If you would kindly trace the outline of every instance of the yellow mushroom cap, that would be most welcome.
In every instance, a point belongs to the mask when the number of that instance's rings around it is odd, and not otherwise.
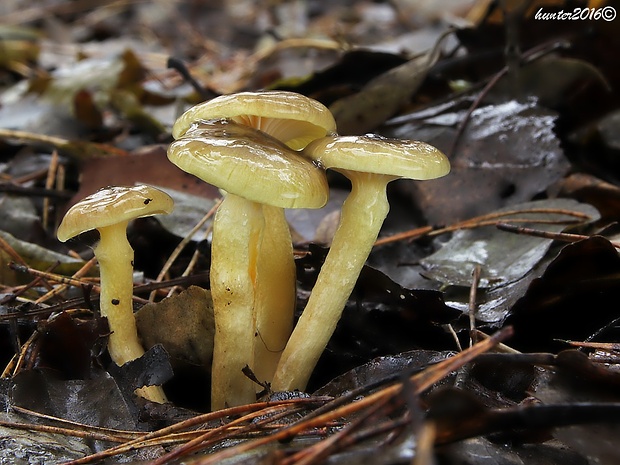
[[[253,201],[282,208],[320,208],[327,202],[329,193],[325,173],[317,166],[310,161],[271,136],[253,128],[227,120],[202,121],[190,127],[181,138],[173,142],[168,149],[168,159],[181,169],[196,176],[202,180],[226,191]]]
[[[294,150],[298,150],[304,147],[311,141],[335,132],[336,124],[332,113],[320,102],[295,92],[283,91],[260,91],[258,92],[243,92],[220,96],[191,108],[178,118],[173,127],[172,134],[175,139],[179,138],[189,129],[192,124],[201,120],[230,119],[238,123],[253,127],[267,133],[286,144]]]
[[[305,154],[326,168],[351,171],[373,173],[408,179],[423,180],[438,178],[448,174],[450,170],[450,164],[448,158],[440,151],[432,145],[418,141],[386,138],[378,135],[365,135],[361,136],[329,136],[311,142],[304,151]]]
[[[84,198],[69,209],[58,228],[57,237],[62,242],[87,231],[108,226],[137,218],[159,214],[169,214],[173,208],[173,200],[168,194],[154,187],[145,185],[128,187],[114,186],[101,189],[93,194]]]

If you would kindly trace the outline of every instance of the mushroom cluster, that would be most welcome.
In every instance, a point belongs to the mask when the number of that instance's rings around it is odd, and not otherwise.
[[[319,103],[295,93],[271,91],[267,92],[246,92],[222,96],[189,109],[175,123],[172,135],[177,139],[171,145],[167,154],[173,163],[228,192],[215,219],[212,246],[211,283],[214,301],[216,328],[213,368],[212,409],[253,401],[257,388],[241,371],[247,364],[260,381],[269,382],[274,390],[304,389],[317,361],[333,332],[389,209],[386,193],[386,184],[396,178],[429,179],[446,175],[450,169],[448,159],[435,148],[422,142],[387,139],[378,136],[342,137],[337,135],[334,120],[329,111]],[[263,190],[264,182],[278,190],[284,181],[270,178],[262,157],[267,146],[274,150],[266,134],[289,146],[288,152],[281,147],[277,151],[282,160],[298,160],[338,171],[351,179],[352,192],[343,206],[340,224],[307,305],[294,330],[290,331],[294,298],[294,274],[288,229],[281,209],[303,205],[286,203],[282,193],[276,195],[280,202],[252,197],[251,190]],[[224,157],[227,168],[221,176],[213,158]],[[236,264],[232,266],[230,257],[222,258],[233,246],[236,251]],[[277,168],[281,179],[291,177],[283,166]],[[320,208],[327,198],[312,204],[312,208]],[[232,123],[254,128],[255,132],[242,129]],[[223,231],[236,230],[234,238]]]
[[[317,101],[293,92],[265,91],[224,95],[190,108],[174,124],[167,158],[181,169],[221,189],[224,196],[213,222],[210,282],[214,310],[215,328],[212,374],[211,403],[212,410],[254,402],[261,387],[246,375],[248,367],[259,381],[277,391],[304,389],[332,334],[389,211],[386,185],[397,178],[421,180],[445,176],[451,168],[447,159],[438,149],[422,142],[390,139],[373,135],[343,137],[336,134],[336,124],[329,110]],[[132,188],[113,187],[100,191],[71,208],[57,231],[61,242],[95,227],[100,233],[100,240],[94,249],[101,269],[101,312],[110,323],[109,353],[118,365],[143,355],[131,309],[133,252],[125,236],[126,225],[132,218],[172,211],[172,201],[167,194],[145,185]],[[296,281],[292,241],[284,210],[290,208],[323,208],[329,197],[326,169],[336,170],[351,180],[351,192],[342,207],[340,223],[307,304],[294,329]],[[137,393],[156,402],[166,401],[160,386],[147,386]]]
[[[172,133],[176,140],[168,148],[168,158],[178,167],[224,190],[226,194],[214,219],[212,240],[211,283],[214,310],[215,326],[211,403],[213,409],[253,402],[260,388],[244,374],[243,369],[248,366],[260,382],[270,382],[292,330],[296,293],[296,278],[291,236],[284,214],[284,208],[321,208],[327,201],[329,192],[324,171],[297,152],[313,140],[332,134],[335,129],[335,122],[329,110],[317,101],[293,92],[266,91],[262,92],[244,92],[218,97],[189,109],[175,122]]]

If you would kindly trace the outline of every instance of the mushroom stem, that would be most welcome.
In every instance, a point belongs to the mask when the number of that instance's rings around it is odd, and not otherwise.
[[[296,294],[296,274],[290,229],[284,214],[284,209],[263,204],[263,212],[265,220],[265,228],[260,247],[260,253],[258,261],[258,275],[255,306],[256,320],[256,335],[253,370],[258,380],[271,382],[281,354],[291,334],[293,323]]]
[[[210,279],[214,310],[215,328],[212,376],[211,409],[215,410],[250,403],[256,401],[256,386],[243,372],[243,368],[253,363],[255,326],[254,304],[256,292],[257,262],[264,221],[261,205],[233,194],[228,193],[220,205],[214,219],[213,228],[211,271]]]
[[[111,333],[108,342],[108,350],[113,361],[120,366],[143,355],[144,351],[138,337],[132,302],[133,296],[133,264],[134,252],[127,239],[126,232],[128,221],[98,228],[100,239],[93,251],[99,263],[101,284],[100,299],[100,309],[101,315],[107,318]],[[166,403],[166,398],[161,386],[145,386],[136,391],[138,395],[157,403]]]
[[[366,261],[389,210],[389,204],[386,193],[386,184],[395,177],[342,170],[352,182],[351,192],[343,204],[340,222],[306,307],[293,331],[279,362],[272,384],[273,391],[305,389],[314,368],[334,331],[363,266]]]

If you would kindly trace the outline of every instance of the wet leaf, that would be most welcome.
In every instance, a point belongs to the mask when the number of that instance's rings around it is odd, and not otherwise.
[[[431,348],[449,346],[452,339],[440,325],[452,321],[459,316],[460,312],[449,307],[445,304],[439,291],[425,289],[406,289],[378,270],[365,266],[362,271],[348,303],[344,310],[334,334],[316,369],[311,382],[311,387],[323,384],[333,377],[381,355],[396,354],[418,347]],[[304,287],[312,287],[328,250],[311,244],[309,254],[296,261],[298,279]]]
[[[516,281],[524,276],[544,257],[552,244],[549,239],[523,235],[509,235],[492,226],[457,231],[451,239],[436,252],[421,261],[426,276],[439,281],[445,285],[470,286],[475,267],[480,267],[481,273],[479,287],[485,288],[502,286]],[[501,221],[508,223],[515,219],[533,220],[530,223],[520,221],[519,226],[532,227],[549,232],[560,232],[577,219],[573,216],[556,212],[558,210],[573,211],[591,218],[587,221],[596,221],[599,217],[598,212],[590,205],[578,203],[569,199],[556,199],[525,203],[501,209],[495,213],[515,212],[502,217]],[[549,209],[549,212],[527,213],[537,209]],[[537,224],[536,220],[546,222],[556,222],[556,224]]]
[[[312,394],[317,395],[324,395],[339,396],[351,391],[366,387],[410,374],[412,374],[449,357],[455,353],[451,352],[441,352],[422,350],[415,350],[395,355],[378,357],[335,378]]]
[[[157,344],[162,344],[171,357],[172,363],[176,360],[206,369],[210,367],[213,350],[213,337],[215,329],[210,291],[191,285],[188,289],[177,295],[169,297],[159,302],[144,305],[136,314],[136,320],[140,335],[146,347],[151,347]]]
[[[102,344],[104,338],[109,332],[106,321],[100,318],[84,319],[70,316],[68,312],[63,312],[41,323],[38,328],[41,337],[40,354],[37,366],[56,370],[68,379],[86,379],[90,377],[93,364],[93,356],[101,351],[97,346]]]
[[[55,272],[70,275],[74,273],[83,265],[83,261],[45,248],[36,244],[23,241],[6,232],[0,231],[0,237],[10,245],[21,257],[27,264],[33,268],[40,270],[45,270],[54,267]],[[16,284],[24,281],[24,275],[18,272],[9,269],[7,265],[15,260],[4,251],[0,249],[0,256],[3,260],[0,263],[0,276],[5,284],[12,283]]]
[[[344,135],[355,134],[362,134],[372,131],[401,109],[417,90],[425,78],[429,70],[438,60],[444,35],[438,41],[433,49],[426,53],[414,58],[403,64],[392,69],[368,82],[358,93],[343,98],[336,101],[329,107],[335,117],[339,133]]]
[[[20,373],[11,379],[11,402],[15,405],[42,413],[90,425],[127,430],[132,430],[136,428],[135,408],[126,402],[112,377],[106,373],[99,370],[92,373],[90,379],[66,381],[55,376],[53,372],[46,371],[29,370]],[[89,404],[89,409],[83,406]]]
[[[518,70],[516,82],[517,91],[520,98],[535,97],[539,100],[540,104],[552,108],[556,108],[566,100],[569,92],[580,83],[592,81],[609,91],[609,84],[605,76],[593,65],[583,60],[550,56],[530,63]],[[492,90],[492,101],[501,102],[514,95],[512,76],[504,76]]]
[[[514,325],[515,332],[511,344],[521,350],[556,350],[565,346],[557,340],[584,340],[604,330],[607,325],[612,325],[608,330],[613,330],[613,324],[620,315],[617,306],[613,304],[617,281],[616,277],[620,269],[620,257],[609,241],[601,237],[593,237],[564,247],[558,256],[547,268],[540,278],[534,280],[523,297],[514,306],[506,323]]]
[[[536,398],[546,404],[562,402],[569,404],[607,403],[611,406],[620,401],[617,391],[620,379],[617,373],[607,369],[605,365],[590,362],[586,355],[574,350],[562,352],[558,355],[561,365],[561,369],[555,372],[548,372],[546,376],[541,379],[535,393]],[[605,465],[612,465],[618,463],[620,456],[617,446],[617,438],[620,433],[617,421],[612,423],[607,422],[603,423],[586,425],[574,425],[554,430],[553,435],[569,446],[595,463]]]
[[[17,237],[24,239],[33,239],[41,235],[41,227],[40,218],[34,204],[30,198],[10,195],[4,195],[0,197],[0,224],[3,225],[5,232]]]
[[[421,182],[402,182],[398,188],[411,198],[421,209],[430,224],[448,224],[494,210],[505,206],[528,201],[564,176],[569,167],[553,129],[557,115],[539,106],[533,101],[520,102],[512,101],[500,104],[485,106],[474,110],[451,159],[451,173],[443,178]],[[392,136],[425,140],[446,153],[450,152],[455,137],[457,124],[464,118],[465,111],[449,111],[429,118],[424,125],[405,124],[388,132]]]

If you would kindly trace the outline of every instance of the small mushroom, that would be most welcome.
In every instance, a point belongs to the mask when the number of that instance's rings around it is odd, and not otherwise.
[[[137,332],[132,303],[133,293],[133,262],[134,252],[127,239],[126,230],[128,224],[132,219],[159,214],[169,214],[173,209],[173,200],[165,192],[149,186],[142,185],[133,187],[110,187],[102,189],[78,202],[68,210],[57,231],[58,238],[62,243],[82,233],[95,229],[99,232],[100,238],[94,248],[94,253],[99,263],[100,271],[100,314],[106,317],[111,331],[108,343],[108,350],[113,361],[120,366],[143,355],[144,350],[140,343]],[[160,386],[146,386],[136,391],[139,395],[155,402],[164,403],[166,398]]]
[[[243,373],[244,367],[249,366],[254,370],[260,361],[255,356],[256,311],[259,282],[278,295],[281,283],[276,280],[282,272],[262,265],[261,251],[266,233],[265,223],[272,219],[264,214],[267,208],[320,208],[327,202],[328,188],[324,172],[314,164],[279,141],[261,131],[227,120],[215,120],[193,124],[182,136],[171,144],[168,150],[168,157],[175,165],[226,192],[213,222],[211,272],[211,290],[214,306],[215,330],[212,378],[211,408],[216,409],[253,402],[256,398],[256,386]],[[274,336],[288,338],[291,329],[284,328],[285,334]],[[288,271],[294,277],[294,268]]]
[[[344,137],[332,136],[312,141],[303,152],[324,167],[333,169],[345,175],[351,182],[351,192],[343,204],[340,222],[329,251],[307,304],[282,354],[271,387],[276,391],[304,389],[319,358],[334,331],[343,310],[389,210],[386,188],[389,182],[398,178],[405,178],[421,180],[437,178],[446,175],[450,169],[449,161],[439,150],[428,144],[416,141],[389,139],[373,135]]]
[[[263,209],[265,233],[256,261],[264,279],[259,279],[256,284],[255,314],[256,320],[255,363],[252,367],[255,375],[259,380],[268,382],[272,379],[281,353],[292,331],[296,294],[296,275],[290,230],[282,208],[266,205]],[[321,103],[298,93],[285,91],[259,91],[255,92],[242,92],[218,97],[190,108],[175,122],[172,132],[175,138],[181,137],[193,124],[202,120],[228,119],[237,123],[254,128],[266,133],[295,150],[301,149],[313,140],[334,133],[336,126],[332,113]]]

